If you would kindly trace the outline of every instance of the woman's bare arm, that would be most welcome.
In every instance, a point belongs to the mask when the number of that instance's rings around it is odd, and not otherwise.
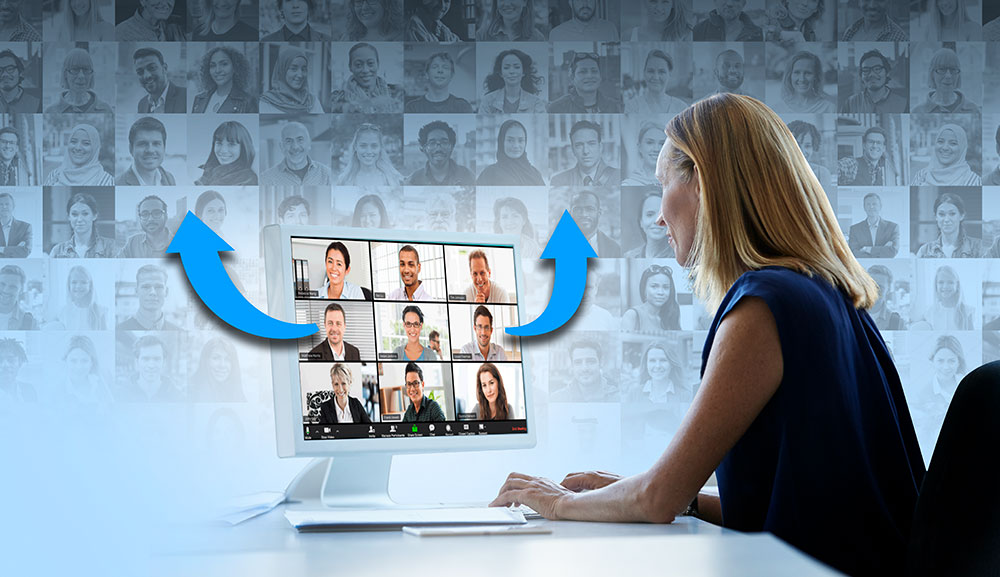
[[[729,313],[719,327],[699,390],[677,433],[664,453],[648,471],[618,481],[599,489],[576,493],[549,480],[514,473],[509,476],[493,505],[526,504],[548,518],[618,522],[642,521],[668,523],[684,511],[728,451],[733,447],[777,390],[783,375],[780,342],[773,315],[762,300],[750,297],[744,300]]]

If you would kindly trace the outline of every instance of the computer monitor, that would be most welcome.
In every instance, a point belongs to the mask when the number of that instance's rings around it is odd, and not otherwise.
[[[271,350],[277,449],[280,457],[330,457],[320,491],[324,505],[343,507],[393,507],[387,491],[392,454],[527,448],[536,444],[523,343],[503,329],[520,325],[525,317],[520,258],[516,236],[404,231],[339,227],[272,225],[263,230],[269,315],[285,321],[317,324],[319,332],[297,341],[272,341]]]

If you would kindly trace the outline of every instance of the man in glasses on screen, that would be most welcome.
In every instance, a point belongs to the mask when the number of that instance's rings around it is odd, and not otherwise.
[[[167,226],[168,215],[166,202],[156,195],[150,195],[141,200],[137,207],[137,215],[142,232],[136,234],[130,237],[118,255],[119,258],[148,258],[163,257],[173,235]]]
[[[415,362],[407,362],[404,375],[405,380],[404,387],[406,395],[411,402],[403,415],[402,422],[433,422],[446,420],[445,414],[438,403],[424,395],[424,381],[422,369]]]
[[[471,355],[471,360],[488,361],[506,361],[507,357],[504,348],[491,340],[493,332],[493,315],[487,307],[480,305],[474,311],[474,322],[473,327],[476,337],[476,341],[464,344],[459,352]]]
[[[25,91],[22,86],[25,64],[10,49],[0,51],[0,112],[7,113],[41,113],[41,99]]]
[[[860,60],[858,69],[862,87],[861,91],[848,97],[841,108],[842,113],[902,113],[907,112],[908,104],[908,96],[892,89],[889,85],[891,65],[889,59],[875,48],[864,53]]]
[[[575,53],[571,62],[569,78],[570,84],[568,94],[550,103],[548,109],[548,113],[616,113],[621,112],[621,102],[605,95],[599,91],[603,80],[599,56],[595,53]]]

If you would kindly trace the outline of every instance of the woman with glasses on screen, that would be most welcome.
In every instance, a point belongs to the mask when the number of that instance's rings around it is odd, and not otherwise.
[[[496,163],[488,166],[481,172],[477,180],[477,185],[487,185],[498,186],[509,185],[532,186],[544,186],[545,184],[540,172],[531,163],[527,158],[528,134],[524,125],[519,121],[511,119],[504,122],[498,131],[496,155]]]
[[[544,41],[545,37],[534,25],[534,9],[533,0],[492,0],[492,6],[486,18],[480,19],[476,35],[476,41],[494,41],[499,42],[522,41]]]
[[[397,346],[394,351],[397,360],[422,361],[435,361],[439,359],[438,355],[433,349],[423,346],[419,341],[424,321],[424,314],[418,306],[408,305],[403,309],[402,316],[403,326],[407,343]]]
[[[962,66],[958,56],[952,48],[941,48],[933,54],[928,68],[927,79],[928,85],[931,89],[924,102],[911,108],[911,113],[956,113],[979,114],[981,109],[978,104],[971,100],[960,90]]]
[[[532,59],[528,54],[516,49],[509,49],[500,52],[494,60],[492,72],[484,80],[485,94],[480,105],[479,113],[484,114],[517,113],[546,113],[546,102],[538,96],[543,78],[537,72]]]
[[[215,46],[202,57],[199,66],[199,83],[203,92],[196,94],[191,113],[258,113],[258,100],[249,94],[250,68],[246,57],[231,46]]]
[[[669,266],[651,265],[642,273],[639,283],[640,305],[627,310],[622,317],[621,326],[623,330],[647,333],[661,333],[668,330],[680,330],[680,311],[672,275],[672,270]]]
[[[69,140],[65,147],[63,159],[61,165],[50,172],[44,182],[44,186],[114,186],[114,177],[106,171],[100,162],[99,157],[101,150],[101,138],[97,128],[88,124],[78,124],[69,131]]]
[[[483,363],[477,371],[476,378],[477,403],[473,408],[472,412],[476,414],[476,420],[507,420],[515,418],[512,406],[507,402],[507,397],[502,377],[498,368],[492,363]]]
[[[371,419],[360,400],[354,397],[349,396],[350,388],[353,381],[353,374],[349,365],[337,362],[331,367],[330,374],[333,397],[321,403],[319,407],[319,424],[364,423],[372,423]]]
[[[374,124],[364,123],[356,130],[348,151],[349,155],[346,166],[338,182],[341,185],[365,187],[399,187],[403,180],[403,176],[392,164],[383,141],[383,136],[381,128]]]
[[[202,176],[194,182],[200,186],[257,186],[258,178],[252,166],[255,155],[255,151],[251,135],[245,126],[235,121],[226,121],[219,125],[213,134],[212,145],[208,158],[200,167],[203,171]]]
[[[99,217],[98,204],[95,198],[89,193],[73,193],[66,203],[66,216],[73,233],[70,238],[54,245],[50,252],[51,258],[111,258],[115,256],[116,246],[114,239],[101,236],[95,224]]]
[[[94,89],[94,65],[90,55],[86,50],[79,48],[73,48],[67,54],[63,62],[60,84],[63,91],[58,102],[45,109],[45,113],[114,113],[113,108],[99,98]]]
[[[511,473],[492,505],[525,504],[550,519],[668,523],[685,513],[740,531],[767,531],[847,575],[885,575],[902,573],[910,526],[925,468],[897,371],[883,339],[866,311],[877,299],[877,285],[853,256],[829,201],[781,118],[757,100],[742,95],[718,94],[696,103],[670,120],[656,175],[663,185],[660,223],[667,227],[679,263],[692,271],[695,295],[716,314],[702,351],[702,377],[690,409],[664,453],[649,470],[629,477],[600,472],[571,473],[561,483],[518,473]],[[719,496],[698,492],[715,470],[718,480]],[[843,512],[861,512],[865,529],[857,531],[858,518]]]

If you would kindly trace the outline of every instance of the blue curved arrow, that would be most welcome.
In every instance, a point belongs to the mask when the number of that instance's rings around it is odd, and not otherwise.
[[[207,307],[224,322],[235,328],[252,335],[273,339],[297,339],[317,333],[320,328],[315,324],[298,324],[281,321],[265,314],[253,306],[236,288],[222,264],[219,252],[235,250],[189,210],[165,252],[178,253],[190,284]]]
[[[555,259],[555,277],[550,301],[543,313],[533,321],[526,325],[506,328],[504,332],[517,336],[534,336],[554,331],[565,324],[576,312],[582,300],[585,291],[588,259],[597,257],[596,253],[568,212],[565,210],[540,257],[541,259]]]

